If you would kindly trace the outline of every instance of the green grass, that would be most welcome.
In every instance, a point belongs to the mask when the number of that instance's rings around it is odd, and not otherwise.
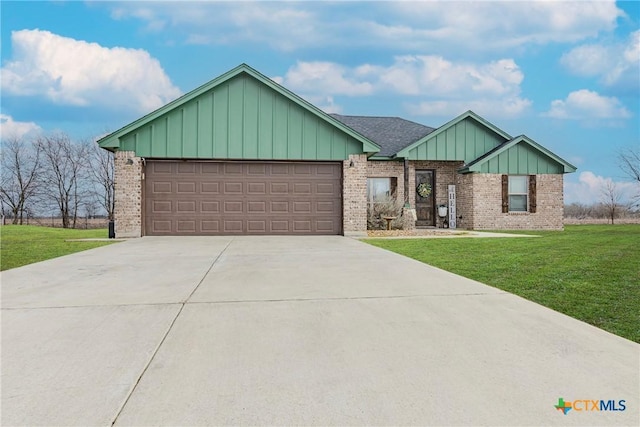
[[[100,238],[108,237],[107,229],[82,230],[53,228],[25,225],[5,225],[0,228],[0,270],[5,270],[57,257],[102,246],[113,243],[96,241],[84,242],[66,242],[65,239]]]
[[[640,225],[578,225],[567,226],[564,232],[520,232],[542,236],[534,238],[488,238],[365,240],[370,244],[396,252],[426,263],[487,284],[533,301],[633,341],[640,343]]]

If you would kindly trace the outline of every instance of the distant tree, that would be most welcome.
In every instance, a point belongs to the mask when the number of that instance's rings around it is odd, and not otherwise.
[[[564,217],[580,218],[580,219],[584,218],[588,218],[593,216],[593,206],[589,205],[585,205],[581,203],[575,202],[564,206]]]
[[[640,146],[636,146],[635,148],[629,148],[621,150],[618,154],[618,164],[622,171],[626,176],[637,184],[637,190],[636,194],[632,196],[632,202],[640,207]]]
[[[39,177],[42,169],[41,160],[41,147],[33,142],[15,137],[11,137],[2,142],[1,150],[0,193],[3,215],[6,211],[11,214],[13,224],[23,224],[25,213],[30,211],[29,206],[36,198],[40,185]]]
[[[64,132],[39,138],[37,144],[43,156],[43,168],[42,181],[46,190],[44,193],[45,199],[52,203],[57,209],[61,217],[63,228],[75,228],[79,209],[86,200],[89,194],[87,174],[90,166],[90,160],[88,144],[74,143]]]
[[[607,214],[607,218],[611,219],[611,224],[613,224],[616,217],[621,206],[620,205],[621,194],[616,184],[611,180],[607,180],[604,185],[602,189],[601,196],[601,203]]]
[[[93,188],[92,192],[94,198],[105,211],[110,220],[114,218],[115,200],[115,194],[114,157],[113,153],[103,149],[96,143],[91,143],[89,148],[90,160],[90,176]]]

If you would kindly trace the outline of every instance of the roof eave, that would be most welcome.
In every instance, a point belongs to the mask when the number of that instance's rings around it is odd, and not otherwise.
[[[97,143],[104,148],[119,148],[119,138],[134,130],[143,126],[162,115],[178,106],[183,104],[217,86],[243,73],[248,74],[303,108],[311,112],[321,119],[326,121],[363,144],[363,153],[375,153],[380,151],[381,147],[369,139],[365,137],[297,95],[251,67],[244,63],[161,107],[137,120],[98,140]]]
[[[524,142],[548,157],[560,164],[563,168],[563,173],[574,173],[577,169],[575,166],[553,153],[541,145],[524,135],[521,135],[497,147],[493,152],[488,155],[484,155],[472,161],[457,172],[464,173],[481,172],[481,165],[502,153],[518,143]]]
[[[481,124],[502,137],[507,141],[513,138],[510,135],[476,114],[473,111],[469,110],[448,122],[406,147],[396,153],[395,156],[402,157],[408,157],[411,150],[421,144],[445,131],[463,120],[467,118],[472,118]]]

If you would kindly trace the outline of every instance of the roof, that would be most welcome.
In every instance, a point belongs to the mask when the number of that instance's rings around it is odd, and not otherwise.
[[[412,144],[404,147],[393,154],[398,157],[408,157],[410,151],[414,148],[426,142],[427,139],[431,140],[440,134],[445,132],[459,123],[469,118],[480,124],[500,137],[505,141],[512,139],[510,135],[470,110],[469,110],[434,130],[433,134],[428,134],[422,137],[418,140],[414,140]]]
[[[399,151],[436,130],[435,129],[415,122],[396,117],[379,117],[357,116],[330,114],[333,117],[375,143],[381,147],[380,152],[376,153],[376,157],[391,157]]]
[[[380,147],[365,136],[355,131],[341,122],[277,83],[246,64],[242,64],[186,94],[139,119],[104,137],[97,141],[101,147],[112,150],[119,148],[120,138],[142,127],[166,113],[178,108],[199,96],[243,73],[247,74],[269,87],[319,118],[327,122],[362,143],[363,152],[371,154],[380,151]]]

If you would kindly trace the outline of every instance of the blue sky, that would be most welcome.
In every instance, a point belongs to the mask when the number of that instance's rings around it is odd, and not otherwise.
[[[437,128],[469,108],[512,135],[527,135],[578,167],[578,173],[566,175],[565,202],[597,202],[602,184],[610,178],[629,196],[634,191],[616,166],[617,150],[640,145],[640,2],[601,1],[585,1],[365,2],[185,2],[109,1],[1,2],[1,122],[3,136],[62,130],[77,138],[89,138],[113,131],[244,62],[328,112],[357,115],[398,116]]]

